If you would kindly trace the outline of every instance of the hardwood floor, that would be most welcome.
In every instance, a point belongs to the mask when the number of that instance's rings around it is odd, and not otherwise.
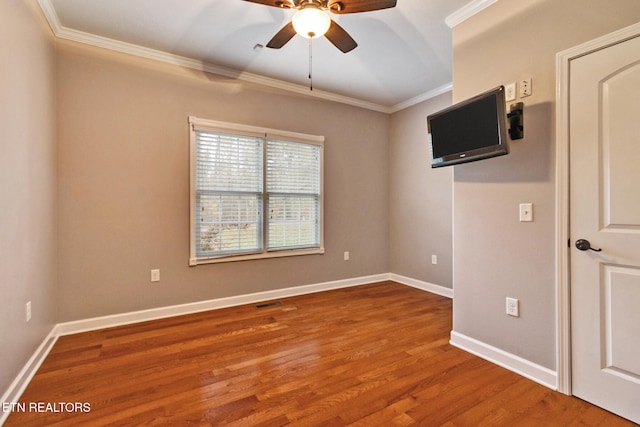
[[[451,300],[391,282],[387,282],[284,299],[281,304],[259,308],[249,305],[95,331],[60,338],[21,398],[25,411],[14,410],[5,426],[128,425],[224,426],[481,426],[620,426],[633,424],[580,400],[553,391],[448,344],[452,315]]]

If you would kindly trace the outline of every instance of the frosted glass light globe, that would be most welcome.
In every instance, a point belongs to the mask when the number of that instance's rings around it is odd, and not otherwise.
[[[327,31],[331,24],[331,18],[323,11],[314,7],[306,7],[295,14],[292,19],[293,26],[296,32],[306,38],[314,38],[323,36]]]

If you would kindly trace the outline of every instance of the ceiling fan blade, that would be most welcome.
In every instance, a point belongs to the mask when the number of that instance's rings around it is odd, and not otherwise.
[[[290,22],[282,28],[266,45],[268,48],[279,49],[285,45],[296,33],[294,28],[292,22]]]
[[[329,0],[327,4],[331,12],[338,14],[365,12],[379,10],[388,8],[392,8],[396,6],[397,0]]]
[[[259,4],[276,7],[283,8],[294,8],[295,6],[294,1],[292,0],[244,0],[246,1]]]
[[[336,22],[332,20],[330,27],[326,33],[325,36],[331,43],[344,53],[347,53],[356,48],[357,44],[353,38],[340,26]]]

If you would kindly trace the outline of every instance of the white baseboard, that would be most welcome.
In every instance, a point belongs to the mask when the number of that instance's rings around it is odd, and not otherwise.
[[[512,371],[547,387],[556,390],[557,388],[557,373],[554,371],[534,363],[530,361],[462,334],[452,331],[450,338],[450,344],[475,355]]]
[[[453,289],[418,280],[403,276],[393,273],[389,273],[389,280],[390,280],[409,286],[429,292],[446,297],[453,299]]]
[[[288,288],[196,302],[112,315],[86,319],[58,324],[54,329],[55,335],[60,336],[123,325],[200,312],[277,299],[361,285],[389,280],[389,273],[353,278]]]
[[[34,353],[0,400],[4,402],[17,402],[27,386],[55,343],[59,336],[134,323],[223,308],[337,289],[357,286],[389,280],[449,298],[453,298],[453,289],[391,273],[381,274],[287,288],[250,294],[158,308],[57,324]],[[520,357],[459,333],[451,331],[450,344],[512,371],[552,389],[557,389],[557,373]],[[0,426],[4,423],[10,413],[0,413]]]
[[[58,336],[54,334],[55,326],[50,333],[45,338],[11,384],[0,400],[7,403],[18,402],[21,396],[35,374],[44,361],[53,346],[57,340]],[[0,426],[2,426],[11,413],[10,411],[6,412],[0,410]]]
[[[287,288],[262,292],[157,308],[92,318],[57,324],[43,341],[2,397],[0,402],[17,402],[58,338],[60,336],[123,325],[193,313],[301,295],[368,284],[390,280],[426,291],[452,298],[453,294],[451,289],[390,273],[380,274]],[[4,423],[10,412],[4,413],[0,412],[0,426]]]

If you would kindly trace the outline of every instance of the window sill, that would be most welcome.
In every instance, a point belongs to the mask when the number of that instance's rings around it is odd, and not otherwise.
[[[267,259],[287,257],[309,255],[325,254],[325,250],[322,246],[321,248],[305,249],[278,251],[254,254],[227,256],[211,258],[192,258],[188,261],[190,266],[194,266],[206,264],[210,264],[231,262],[251,260]]]

